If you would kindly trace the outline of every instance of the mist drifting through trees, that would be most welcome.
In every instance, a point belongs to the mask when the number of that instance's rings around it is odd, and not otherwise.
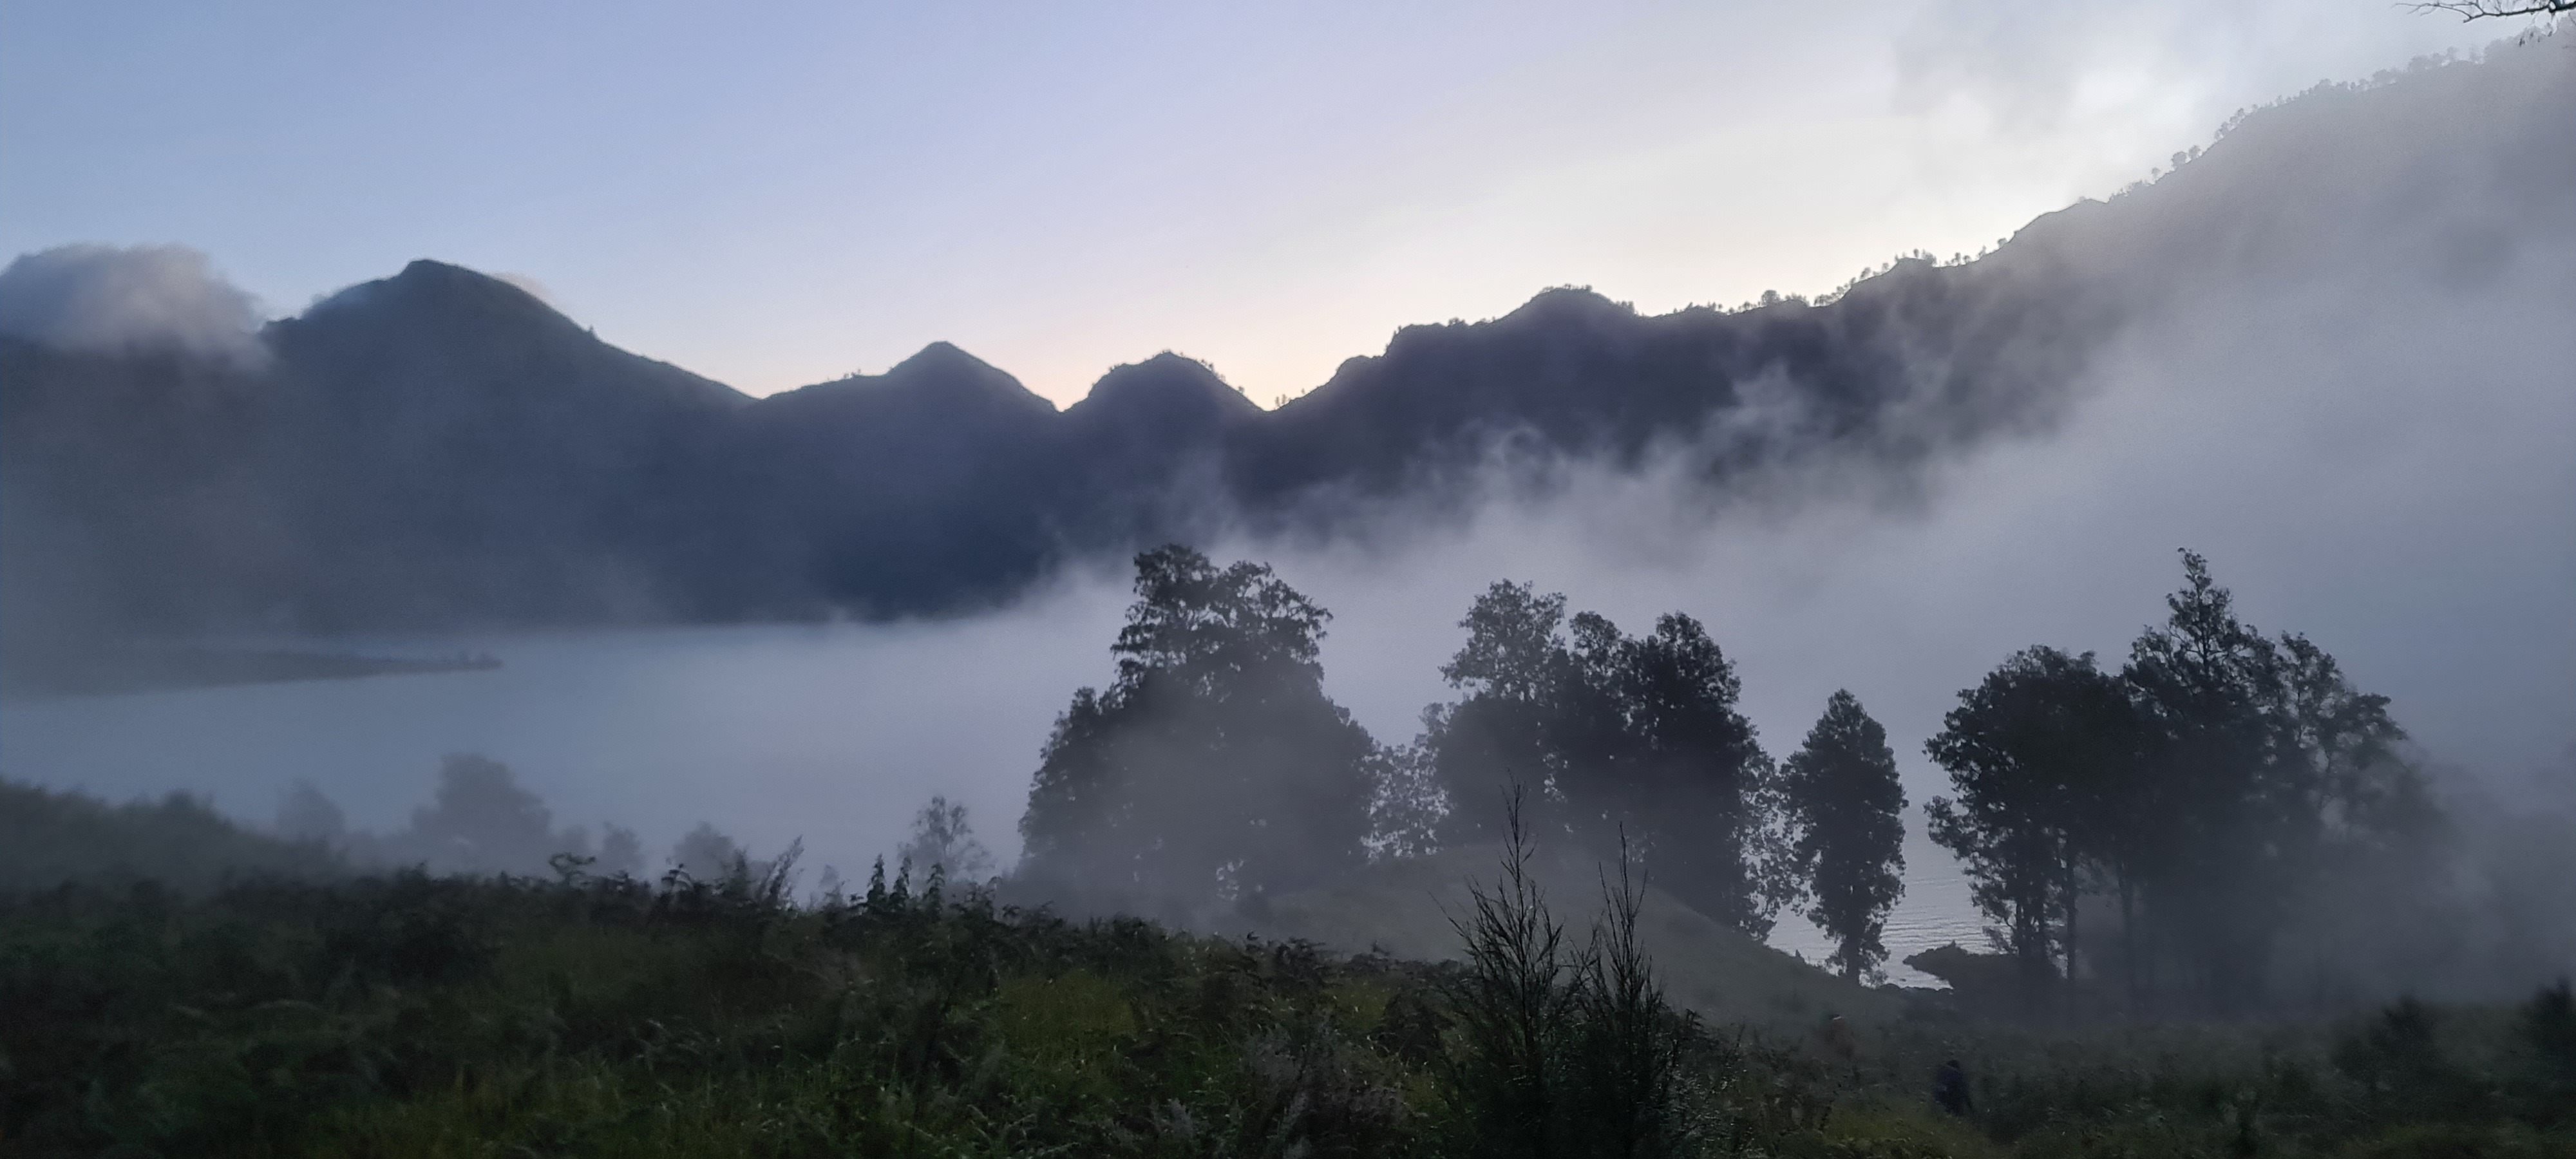
[[[1981,262],[1903,261],[1839,295],[1647,317],[1596,294],[1555,290],[1502,320],[1409,329],[1301,407],[1264,413],[1177,356],[1122,367],[1084,407],[1048,414],[999,371],[943,346],[894,373],[821,385],[716,439],[660,410],[565,458],[549,440],[585,429],[581,398],[750,414],[717,385],[599,344],[538,301],[455,267],[422,267],[247,339],[107,343],[40,311],[13,315],[9,474],[11,597],[56,590],[165,624],[243,623],[290,604],[334,623],[682,620],[708,608],[785,607],[813,616],[996,607],[979,617],[816,628],[890,657],[819,693],[705,660],[704,680],[566,724],[468,701],[457,733],[333,764],[241,745],[154,757],[79,724],[80,705],[11,706],[9,771],[158,793],[195,776],[248,816],[301,777],[279,831],[455,872],[545,873],[557,853],[647,875],[759,863],[806,835],[850,876],[879,854],[977,878],[968,830],[1033,892],[1044,868],[1074,905],[1222,923],[1366,866],[1489,842],[1502,796],[1520,786],[1541,845],[1579,861],[1627,845],[1650,880],[1739,933],[1824,933],[1843,969],[1886,968],[1891,816],[1937,828],[1967,867],[2015,968],[2077,1002],[2222,1012],[2427,987],[2506,988],[2568,957],[2563,907],[2540,886],[2566,869],[2567,553],[2567,357],[2561,128],[2515,102],[2564,91],[2555,57],[2507,55],[2319,91],[2233,123],[2218,146],[2116,199],[2051,215]],[[470,406],[416,426],[352,392],[389,364],[411,385],[452,373],[494,399],[561,368],[581,385],[542,438]],[[792,559],[830,580],[831,595],[706,589],[674,602],[630,567],[629,548],[688,577]],[[2247,611],[2203,589],[2128,648],[2179,543],[2208,545]],[[683,511],[677,473],[629,495],[618,482],[664,455],[791,503]],[[819,430],[842,421],[961,469],[913,471],[900,494]],[[465,479],[375,467],[434,461],[432,427],[505,452],[510,470]],[[1178,533],[1115,648],[1119,552]],[[742,752],[649,752],[722,697]],[[238,297],[214,291],[156,326],[240,329]],[[456,548],[490,530],[415,513],[500,511],[508,560]],[[302,445],[333,400],[362,402],[350,444]],[[1048,528],[1028,522],[1030,488],[1099,500]],[[67,555],[45,549],[69,510],[116,532]],[[123,273],[206,280],[201,261],[153,250]],[[473,752],[417,815],[402,812],[448,748]],[[17,289],[58,285],[98,253],[36,261]],[[641,651],[613,658],[621,696],[663,675]],[[347,555],[383,566],[316,578],[294,561]],[[729,534],[779,534],[761,553],[735,554],[701,519]],[[13,612],[41,627],[70,623],[39,599]],[[860,762],[832,744],[904,737]],[[138,720],[186,721],[184,705],[137,705]],[[2296,624],[2336,650],[2243,626]]]

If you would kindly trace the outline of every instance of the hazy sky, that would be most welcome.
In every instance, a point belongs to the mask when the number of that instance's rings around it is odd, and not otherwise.
[[[934,339],[953,340],[1064,402],[1106,369],[1169,348],[1208,360],[1258,401],[1308,389],[1406,323],[1494,316],[1548,285],[1585,284],[1650,311],[1832,286],[1901,251],[1972,252],[2074,197],[2107,194],[2210,134],[2234,108],[2513,31],[2413,13],[2383,0],[2058,0],[1869,0],[1856,4],[1378,3],[1224,4],[138,3],[0,1],[0,256],[76,241],[195,245],[277,314],[425,255],[530,279],[606,339],[761,393],[888,365]]]

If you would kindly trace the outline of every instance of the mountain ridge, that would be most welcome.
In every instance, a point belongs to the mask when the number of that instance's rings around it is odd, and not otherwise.
[[[1818,465],[1906,485],[1941,456],[2050,429],[2070,409],[2090,358],[2157,303],[2221,288],[2253,299],[2303,279],[2425,272],[2471,289],[2516,261],[2515,231],[2550,219],[2576,182],[2576,132],[2547,110],[2576,105],[2576,57],[2521,49],[2369,85],[2321,89],[2241,120],[2200,156],[2121,196],[2041,215],[1988,255],[1962,264],[1901,260],[1827,299],[1645,315],[1589,290],[1560,286],[1488,321],[1408,326],[1276,410],[1257,407],[1207,365],[1169,351],[1112,369],[1063,410],[961,348],[935,341],[891,368],[753,398],[711,379],[610,345],[520,287],[426,258],[263,329],[266,368],[200,364],[170,352],[76,353],[0,337],[0,624],[10,640],[259,629],[329,631],[955,614],[1004,603],[1070,560],[1224,532],[1350,534],[1394,505],[1426,518],[1472,503],[1496,472],[1580,461],[1623,472],[1676,463],[1716,501],[1769,470]]]

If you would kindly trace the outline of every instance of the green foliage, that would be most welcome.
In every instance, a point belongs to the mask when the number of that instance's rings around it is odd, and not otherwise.
[[[1881,940],[1885,919],[1903,892],[1904,791],[1884,731],[1848,690],[1837,690],[1798,752],[1783,763],[1782,795],[1795,837],[1792,849],[1813,901],[1808,916],[1837,943],[1829,962],[1853,979],[1875,973],[1888,954]]]
[[[240,829],[199,800],[177,793],[158,801],[110,805],[86,796],[0,781],[0,891],[39,890],[69,882],[108,879],[151,882],[192,891],[212,889],[231,877],[278,876],[312,879],[335,877],[349,872],[341,860],[319,844],[275,839]]]
[[[1957,797],[1936,798],[1928,807],[1932,838],[1962,858],[1979,909],[2005,927],[2005,943],[2033,978],[2048,975],[2056,949],[2066,947],[2072,970],[2071,915],[2081,888],[2077,873],[2091,846],[2091,820],[2102,808],[2095,798],[2127,773],[2127,696],[2116,679],[2098,670],[2091,653],[2071,657],[2050,647],[2034,647],[2015,654],[1972,689],[1965,690],[1925,749],[1948,773]]]
[[[1245,562],[1219,568],[1194,551],[1173,545],[1137,556],[1136,601],[1115,647],[1119,676],[1106,693],[1079,690],[1047,743],[1021,826],[1028,848],[1020,876],[1046,897],[1141,913],[1244,901],[1358,864],[1384,759],[1367,733],[1323,693],[1316,649],[1329,614],[1276,578],[1267,566]]]
[[[1330,996],[1391,990],[1430,995],[1418,970],[1326,958],[1302,945],[1197,941],[1127,919],[1083,925],[994,907],[983,895],[888,889],[872,901],[793,907],[763,881],[471,880],[405,876],[330,886],[240,885],[195,902],[146,885],[127,890],[68,888],[7,901],[0,929],[0,1136],[24,1154],[86,1154],[109,1148],[168,1155],[518,1153],[1404,1154],[1423,1066],[1370,1046],[1388,1003],[1338,1003]]]
[[[2332,655],[2298,634],[2268,637],[2244,623],[2200,556],[2184,552],[2185,586],[2167,599],[2168,618],[2140,635],[2120,672],[2103,672],[2092,659],[2038,646],[2016,654],[1967,691],[1926,749],[1949,773],[1956,795],[1931,802],[1932,837],[1962,857],[1978,902],[2033,982],[2083,973],[2079,920],[2089,895],[2118,902],[2118,964],[2135,1011],[2158,989],[2211,1012],[2242,1012],[2265,1002],[2282,967],[2276,950],[2297,934],[2310,994],[2319,999],[2352,988],[2337,981],[2338,960],[2364,958],[2395,907],[2425,899],[2442,822],[2417,773],[2397,756],[2404,734],[2387,712],[2387,698],[2355,690]]]
[[[2185,587],[2168,597],[2168,620],[2141,635],[2122,674],[2146,716],[2144,771],[2154,784],[2133,823],[2146,828],[2139,868],[2155,937],[2170,944],[2197,982],[2201,1004],[2216,1011],[2243,1009],[2264,998],[2281,934],[2335,878],[2412,853],[2428,819],[2439,816],[2422,794],[2419,776],[2393,754],[2405,735],[2387,713],[2387,698],[2354,690],[2332,657],[2300,635],[2267,638],[2235,616],[2231,593],[2215,584],[2203,557],[2184,552]],[[2374,906],[2384,914],[2413,873],[2384,874]],[[2346,932],[2320,926],[2319,936]]]
[[[1481,805],[1509,785],[1528,784],[1537,832],[1567,834],[1602,858],[1630,838],[1663,886],[1714,919],[1760,938],[1796,890],[1775,820],[1774,769],[1736,705],[1742,689],[1731,663],[1697,620],[1678,613],[1660,616],[1652,633],[1633,638],[1596,613],[1566,616],[1564,597],[1500,581],[1477,598],[1460,624],[1470,636],[1442,673],[1463,699],[1427,711],[1421,749],[1449,805],[1446,837],[1455,844],[1492,838],[1496,819]]]
[[[1308,943],[1198,939],[1128,918],[1081,923],[999,907],[978,890],[916,889],[901,874],[870,898],[791,906],[768,878],[721,880],[395,878],[237,884],[200,896],[146,884],[75,886],[0,897],[0,1150],[13,1155],[884,1155],[1413,1156],[2566,1155],[2566,991],[2553,988],[2515,1011],[2398,1007],[2335,1032],[2180,1026],[2056,1035],[1960,1021],[1931,1008],[1864,1030],[1856,1055],[1819,1057],[1795,1043],[1705,1029],[1670,1010],[1636,940],[1638,883],[1613,879],[1595,938],[1569,944],[1530,882],[1507,871],[1490,911],[1467,917],[1470,963],[1442,968],[1324,954]],[[1924,1096],[1934,1059],[1965,1057],[1976,1080],[1977,1119],[1940,1116]]]
[[[2551,1123],[2576,1123],[2576,995],[2565,978],[2542,990],[2520,1011],[2519,1030],[2529,1057],[2531,1105],[2537,1117]]]
[[[1530,854],[1517,793],[1508,805],[1501,877],[1491,890],[1471,888],[1472,913],[1452,918],[1466,948],[1466,964],[1443,987],[1458,1022],[1458,1045],[1441,1070],[1464,1147],[1470,1155],[1499,1157],[1598,1156],[1632,1159],[1690,1153],[1698,1141],[1689,1064],[1697,1052],[1705,1076],[1724,1076],[1733,1067],[1707,1042],[1696,1019],[1673,1010],[1638,937],[1643,891],[1624,856],[1615,883],[1604,881],[1604,911],[1586,947],[1569,946],[1529,868]]]

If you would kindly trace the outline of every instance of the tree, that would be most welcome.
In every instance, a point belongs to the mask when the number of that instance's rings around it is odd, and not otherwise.
[[[2004,926],[2003,941],[2033,979],[2055,974],[2054,952],[2062,947],[2068,976],[2078,968],[2077,909],[2093,825],[2107,786],[2130,772],[2120,748],[2125,737],[2109,723],[2125,696],[2116,678],[2100,671],[2091,652],[2076,657],[2042,645],[2015,653],[1974,688],[1959,693],[1960,705],[1945,715],[1943,731],[1927,741],[1926,751],[1948,774],[1956,796],[1936,798],[1928,805],[1933,839],[1963,858],[1979,909]]]
[[[746,880],[756,875],[747,852],[732,839],[707,822],[701,821],[676,843],[671,854],[671,869],[695,883],[719,884],[732,880]]]
[[[2167,598],[2168,621],[2141,634],[2124,675],[2137,688],[2156,741],[2163,856],[2151,880],[2158,931],[2174,935],[2207,1003],[2221,1009],[2252,1000],[2263,988],[2271,943],[2293,900],[2285,881],[2313,840],[2308,768],[2281,759],[2284,736],[2278,698],[2281,657],[2273,642],[2235,616],[2232,593],[2216,585],[2202,556],[2184,551],[2185,586]]]
[[[314,843],[336,850],[343,848],[348,842],[349,828],[344,812],[308,780],[299,779],[293,783],[281,801],[274,828],[278,835],[289,840]]]
[[[1783,763],[1782,793],[1795,838],[1792,852],[1813,900],[1807,916],[1838,945],[1828,962],[1854,980],[1877,973],[1887,954],[1882,939],[1885,920],[1903,891],[1904,793],[1884,730],[1848,690],[1837,690],[1796,754]]]
[[[2576,0],[2431,0],[2411,5],[2418,12],[2446,11],[2467,20],[2489,18],[2552,17],[2576,12]]]
[[[1604,619],[1590,651],[1604,672],[1629,742],[1575,783],[1570,798],[1595,800],[1594,846],[1606,854],[1623,833],[1639,834],[1647,863],[1677,895],[1708,916],[1759,938],[1767,936],[1779,908],[1795,898],[1797,882],[1777,818],[1776,770],[1757,742],[1754,727],[1736,708],[1742,684],[1719,647],[1695,618],[1674,612],[1660,617],[1652,634],[1636,639],[1620,638]]]
[[[2168,597],[2168,619],[2139,636],[2123,676],[2132,685],[2149,737],[2161,855],[2151,869],[2149,888],[2158,931],[2173,931],[2209,1005],[2225,1011],[2263,998],[2280,934],[2301,919],[2314,923],[2314,891],[2329,872],[2350,872],[2357,862],[2414,852],[2439,821],[2416,772],[2396,755],[2405,735],[2387,711],[2387,699],[2355,690],[2332,657],[2302,635],[2265,636],[2235,616],[2232,594],[2214,582],[2205,557],[2184,550],[2185,587]]]
[[[644,868],[643,848],[640,837],[631,830],[613,824],[604,826],[598,854],[591,871],[601,877],[633,876]]]
[[[994,859],[972,832],[965,804],[951,803],[943,796],[934,795],[915,817],[910,836],[898,851],[898,863],[924,875],[936,873],[946,882],[972,882],[984,880],[992,870]]]
[[[1368,734],[1322,692],[1318,648],[1329,614],[1259,564],[1244,561],[1220,568],[1192,549],[1170,545],[1137,556],[1136,601],[1114,646],[1118,675],[1107,691],[1079,690],[1044,748],[1021,829],[1027,844],[1021,873],[1033,881],[1114,904],[1152,898],[1192,905],[1209,900],[1242,901],[1359,863],[1370,826],[1369,808],[1386,764]]]
[[[544,873],[554,854],[590,855],[590,839],[583,829],[554,830],[552,813],[539,796],[521,787],[508,765],[476,754],[451,754],[444,758],[431,804],[414,810],[409,827],[385,840],[377,854],[395,862],[423,864],[432,870],[468,873]]]
[[[1444,820],[1451,843],[1491,839],[1499,833],[1486,811],[1472,806],[1521,785],[1537,793],[1532,821],[1540,832],[1561,831],[1568,825],[1561,811],[1563,710],[1578,674],[1563,634],[1565,598],[1560,594],[1537,594],[1532,584],[1498,581],[1477,597],[1459,626],[1468,629],[1468,639],[1440,674],[1463,695],[1458,702],[1425,710],[1422,749],[1431,777],[1452,807]]]
[[[1709,916],[1760,938],[1794,886],[1772,816],[1772,767],[1736,704],[1741,688],[1731,664],[1696,619],[1677,613],[1660,617],[1653,634],[1634,639],[1594,612],[1566,617],[1564,596],[1539,593],[1528,583],[1497,582],[1480,595],[1461,622],[1469,638],[1442,673],[1463,697],[1427,711],[1419,752],[1432,780],[1449,802],[1477,802],[1515,785],[1529,787],[1532,828],[1539,836],[1562,835],[1606,860],[1629,838],[1663,885]],[[1446,817],[1447,838],[1453,842],[1492,839],[1491,819],[1480,810],[1460,807]]]

